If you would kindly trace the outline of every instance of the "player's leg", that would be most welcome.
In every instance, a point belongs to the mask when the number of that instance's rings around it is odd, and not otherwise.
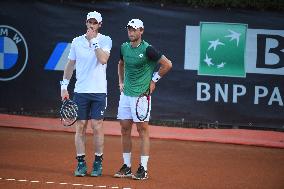
[[[121,130],[121,135],[122,135],[121,139],[123,155],[124,164],[125,164],[129,167],[131,167],[131,159],[132,143],[131,134],[133,121],[131,120],[120,120]]]
[[[123,94],[121,94],[119,104],[118,110],[118,114],[117,118],[120,119],[121,131],[121,136],[122,150],[123,164],[121,168],[119,170],[114,176],[115,177],[123,178],[124,177],[130,177],[132,176],[131,167],[131,157],[132,143],[131,136],[132,124],[133,124],[130,106],[129,97],[128,97]]]
[[[129,119],[124,119],[126,120],[120,120],[121,130],[121,136],[122,150],[123,164],[121,168],[119,170],[114,176],[115,177],[123,178],[126,177],[132,177],[131,164],[131,154],[132,146],[131,133],[133,121]]]
[[[91,172],[91,176],[101,176],[103,167],[102,165],[103,157],[104,141],[103,122],[104,114],[106,107],[106,94],[102,93],[97,93],[99,94],[90,94],[90,98],[92,99],[91,112],[91,127],[93,130],[93,141],[95,154],[95,158],[93,164],[93,171]]]
[[[141,141],[140,146],[141,156],[140,163],[139,167],[137,171],[133,176],[134,179],[142,180],[148,178],[148,163],[150,147],[150,146],[149,127],[148,122],[136,122],[137,130],[139,134],[140,140]]]
[[[86,130],[88,121],[86,120],[79,120],[76,122],[76,126],[75,141],[75,145],[76,149],[77,157],[79,156],[83,156],[83,155],[85,156],[86,137]]]
[[[141,155],[140,160],[140,164],[137,171],[136,172],[133,176],[133,179],[143,180],[148,178],[148,163],[150,148],[150,142],[149,129],[149,125],[148,123],[150,115],[151,109],[151,102],[150,100],[149,112],[147,117],[144,122],[139,120],[136,115],[136,109],[135,111],[137,98],[135,97],[133,97],[131,101],[131,108],[133,116],[133,120],[135,123],[137,127],[137,130],[139,134],[140,142],[140,149]]]
[[[77,167],[74,174],[76,175],[74,176],[85,176],[87,172],[87,166],[85,160],[85,152],[86,140],[86,136],[87,120],[78,120],[76,123],[75,143],[76,150],[76,154],[77,154],[76,158],[78,162]]]
[[[93,141],[95,152],[95,158],[93,162],[93,169],[91,173],[91,176],[96,176],[94,177],[101,176],[102,176],[102,172],[103,168],[102,164],[103,160],[104,139],[103,124],[103,120],[96,120],[92,119],[91,122],[91,126],[93,130]]]
[[[75,142],[76,151],[78,163],[77,167],[75,171],[75,176],[85,176],[87,172],[87,168],[85,160],[85,156],[86,136],[86,130],[88,122],[88,108],[89,100],[85,98],[84,94],[80,94],[76,93],[74,95],[74,101],[78,106],[78,120],[75,125],[76,125]]]
[[[103,119],[99,120],[92,119],[91,122],[91,127],[93,130],[93,142],[95,154],[103,154],[104,146],[104,140],[103,123]]]
[[[149,156],[150,146],[149,128],[148,122],[136,122],[137,130],[138,131],[141,142],[140,146],[141,156]]]

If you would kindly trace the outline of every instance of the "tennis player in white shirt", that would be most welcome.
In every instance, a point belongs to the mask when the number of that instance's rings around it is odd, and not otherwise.
[[[85,176],[87,173],[87,168],[85,158],[86,151],[85,147],[86,139],[86,132],[88,121],[90,120],[93,131],[94,148],[95,150],[93,168],[90,174],[96,177],[102,175],[102,166],[104,142],[103,123],[104,113],[106,108],[107,96],[107,87],[106,72],[107,64],[112,46],[112,41],[110,37],[98,32],[102,25],[102,17],[100,13],[94,11],[88,13],[86,21],[87,30],[85,34],[73,39],[68,58],[69,59],[64,70],[63,80],[61,82],[61,99],[69,98],[69,94],[67,88],[75,68],[76,72],[76,81],[73,100],[78,106],[78,120],[76,123],[76,127],[75,142],[78,165],[75,171],[75,176]]]

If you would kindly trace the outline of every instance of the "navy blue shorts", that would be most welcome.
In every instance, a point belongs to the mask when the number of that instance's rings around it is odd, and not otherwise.
[[[104,113],[106,109],[107,104],[106,100],[107,96],[106,93],[74,93],[73,101],[78,105],[78,120],[85,120],[94,119],[99,120],[104,118]]]

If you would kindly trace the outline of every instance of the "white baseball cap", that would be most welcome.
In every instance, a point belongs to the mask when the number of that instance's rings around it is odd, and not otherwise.
[[[92,18],[96,19],[97,21],[97,22],[101,23],[99,22],[102,22],[102,17],[100,13],[99,12],[93,11],[94,12],[89,12],[87,15],[87,20],[91,19]]]
[[[143,22],[139,19],[133,19],[129,21],[127,25],[128,26],[130,26],[134,28],[134,29],[143,28],[144,28]]]

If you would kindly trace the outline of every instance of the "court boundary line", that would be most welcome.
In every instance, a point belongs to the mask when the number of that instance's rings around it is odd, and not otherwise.
[[[111,186],[105,185],[101,185],[87,184],[77,183],[61,182],[45,181],[25,179],[20,179],[12,178],[6,177],[8,178],[0,177],[0,182],[3,181],[11,182],[12,181],[24,183],[35,183],[39,184],[54,185],[69,185],[73,187],[79,186],[82,187],[86,187],[103,188],[120,189],[131,189],[131,187],[120,187],[116,185]]]

